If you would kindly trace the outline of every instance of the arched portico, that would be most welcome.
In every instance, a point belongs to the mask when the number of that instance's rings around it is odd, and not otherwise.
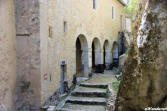
[[[83,35],[79,35],[76,41],[76,72],[77,76],[86,76],[88,73],[88,43],[86,37]]]

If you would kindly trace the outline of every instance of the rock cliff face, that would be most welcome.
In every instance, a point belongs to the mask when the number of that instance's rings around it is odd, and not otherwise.
[[[123,73],[123,77],[121,82],[120,87],[118,94],[118,100],[116,105],[116,111],[140,111],[148,107],[167,107],[167,81],[166,83],[167,77],[167,1],[165,0],[148,0],[146,3],[144,11],[142,16],[141,23],[139,26],[138,33],[134,37],[134,41],[131,45],[131,49],[129,51],[128,56]]]

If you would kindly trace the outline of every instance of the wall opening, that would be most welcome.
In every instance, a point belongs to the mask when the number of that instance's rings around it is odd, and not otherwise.
[[[98,0],[93,0],[93,9],[95,9],[96,10],[98,5],[97,1],[98,3]]]
[[[105,40],[103,47],[103,60],[104,68],[107,68],[108,69],[111,62],[110,63],[111,59],[109,59],[110,55],[109,46],[109,41],[107,40]]]
[[[81,58],[82,54],[81,45],[79,38],[78,38],[76,42],[76,71],[77,75],[81,75],[82,71],[82,63]]]
[[[118,43],[116,42],[113,43],[112,53],[113,57],[112,55],[113,65],[114,67],[118,67],[119,65],[119,54]]]
[[[115,17],[115,15],[113,14],[115,14],[113,5],[112,8],[112,19],[116,18]]]
[[[64,32],[67,33],[68,31],[68,25],[66,21],[64,21]]]
[[[104,71],[103,68],[104,70],[103,66],[103,63],[101,61],[101,46],[100,42],[98,38],[95,38],[92,43],[92,72],[100,73]]]
[[[85,36],[81,35],[77,38],[76,43],[76,72],[77,76],[85,76],[87,75],[89,70],[88,69],[88,44],[86,39]]]
[[[65,64],[61,64],[61,73],[60,78],[61,82],[60,89],[61,94],[63,94],[69,90],[67,90],[68,88],[67,84],[66,86],[67,80],[67,65]]]
[[[92,44],[92,67],[94,73],[95,65],[95,52],[94,41]]]

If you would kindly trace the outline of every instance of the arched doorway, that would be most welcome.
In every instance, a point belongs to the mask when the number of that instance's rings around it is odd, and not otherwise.
[[[92,46],[92,69],[95,69],[95,46],[93,41]]]
[[[114,67],[118,67],[119,63],[119,54],[118,43],[115,41],[113,44],[112,53],[113,57],[112,55],[113,65]]]
[[[76,72],[77,76],[86,76],[87,73],[88,75],[88,44],[86,39],[84,35],[79,35],[76,41]]]
[[[111,52],[109,48],[109,41],[107,40],[105,40],[103,47],[103,63],[105,68],[108,68],[111,60],[110,58],[110,54]]]
[[[100,42],[98,38],[94,38],[93,42],[92,43],[92,71],[94,72],[96,70],[99,65],[102,65],[101,60],[101,46]]]

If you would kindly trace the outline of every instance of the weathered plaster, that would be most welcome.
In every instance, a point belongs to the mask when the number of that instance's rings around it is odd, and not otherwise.
[[[14,15],[15,17],[14,10],[14,1],[12,0],[0,0],[0,19],[1,23],[0,28],[0,111],[15,111],[15,107],[16,91],[15,89],[16,85],[16,56],[15,37],[15,20]]]

